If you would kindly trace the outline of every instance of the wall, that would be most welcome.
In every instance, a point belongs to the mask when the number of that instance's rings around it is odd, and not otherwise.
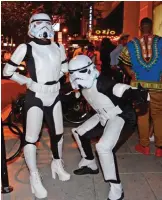
[[[138,35],[139,28],[138,30],[139,24],[139,18],[140,2],[126,1],[124,3],[124,10],[123,17],[124,15],[123,28],[123,32],[129,33],[131,36],[131,38],[135,36],[139,36]],[[108,17],[110,13],[118,6],[121,1],[111,1],[107,2],[96,3],[94,8],[102,12],[101,13],[102,18]],[[141,7],[143,7],[142,5]]]
[[[140,18],[139,23],[140,21],[140,20],[144,18],[144,17],[148,17],[152,19],[152,17],[153,11],[152,13],[153,9],[153,2],[149,1],[141,1],[140,4]]]
[[[158,35],[162,37],[162,2],[161,4],[156,6],[155,8],[154,6],[153,15],[153,23],[154,21],[153,26],[153,30],[154,34]]]
[[[107,2],[96,2],[94,5],[94,15],[96,16],[100,13],[101,14],[101,18],[104,18],[110,14],[113,1],[109,1]]]
[[[139,14],[140,2],[135,2],[137,1],[132,2],[128,1],[125,1],[124,4],[124,14],[123,31],[125,33],[129,33],[130,35],[130,40],[133,37],[138,36],[139,18]]]
[[[135,36],[140,36],[139,26],[140,24],[141,19],[142,19],[146,17],[151,18],[153,21],[153,30],[154,34],[158,34],[158,35],[162,36],[162,14],[162,8],[160,8],[160,7],[162,4],[162,2],[154,1],[141,1],[139,2],[124,2],[124,27],[123,31],[125,32],[129,32],[131,34],[131,38]],[[159,8],[156,9],[157,6],[159,6]],[[153,11],[154,9],[154,13]],[[160,11],[161,9],[161,13]],[[159,13],[156,13],[157,12]]]
[[[94,16],[96,17],[98,14],[99,12],[101,16],[100,17],[104,19],[105,18],[120,4],[120,1],[106,1],[102,2],[96,2],[94,5]],[[94,25],[96,25],[96,20],[94,20]]]
[[[161,18],[162,20],[161,14],[162,16],[162,10],[159,5],[162,5],[162,2],[160,1],[124,1],[124,11],[123,16],[124,14],[123,27],[123,32],[129,33],[130,35],[130,39],[134,37],[138,37],[140,35],[139,26],[141,19],[145,17],[149,17],[149,18],[153,19],[154,29],[154,33],[160,35],[162,35],[162,23]],[[102,11],[102,18],[109,16],[109,15],[116,7],[120,2],[121,1],[111,1],[109,2],[103,2],[96,4],[96,8]],[[157,6],[159,6],[160,7],[156,9]],[[161,12],[157,11],[157,10],[161,10]],[[160,14],[156,14],[155,12],[157,12]],[[154,11],[154,12],[153,14],[153,9]]]

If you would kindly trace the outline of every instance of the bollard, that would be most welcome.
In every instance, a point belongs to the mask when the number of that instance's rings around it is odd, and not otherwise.
[[[13,187],[9,186],[8,173],[6,159],[6,154],[5,143],[4,138],[3,127],[3,123],[1,118],[1,178],[2,184],[1,193],[9,193],[13,191]]]

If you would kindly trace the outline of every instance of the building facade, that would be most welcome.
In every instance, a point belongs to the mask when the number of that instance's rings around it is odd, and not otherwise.
[[[121,19],[122,21],[122,31],[120,32],[129,33],[130,35],[130,39],[134,37],[138,37],[140,33],[139,28],[140,20],[145,17],[150,17],[153,21],[153,30],[154,34],[156,34],[160,36],[162,36],[162,1],[111,1],[107,1],[103,2],[96,2],[93,7],[93,16],[92,21],[93,19],[92,28],[92,33],[94,28],[94,27],[98,26],[98,27],[102,24],[98,22],[105,19],[113,18],[112,17],[112,13],[116,11],[122,2],[124,5],[122,13],[122,20],[120,15],[118,21],[114,21],[114,24],[120,22],[119,24],[121,24]],[[97,36],[90,33],[91,37],[92,38]],[[109,29],[109,22],[107,19],[107,25]],[[116,35],[116,38],[118,38],[118,35]],[[101,29],[102,32],[102,26],[100,29]],[[86,31],[88,32],[88,28]]]
[[[123,32],[127,32],[130,33],[131,37],[138,36],[139,36],[140,32],[139,29],[139,25],[142,18],[147,17],[151,18],[153,21],[153,30],[154,34],[156,34],[160,36],[162,36],[162,2],[158,1],[147,1],[135,2],[137,1],[132,2],[126,1],[128,2],[124,2],[124,19],[123,24],[124,22],[123,28]],[[161,13],[160,11],[161,9]]]

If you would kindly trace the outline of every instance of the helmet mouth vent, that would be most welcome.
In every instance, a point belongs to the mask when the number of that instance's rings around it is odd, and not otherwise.
[[[43,34],[43,38],[47,38],[48,36],[47,32],[44,32]]]

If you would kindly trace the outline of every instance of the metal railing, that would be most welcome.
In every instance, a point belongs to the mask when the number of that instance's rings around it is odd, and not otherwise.
[[[2,118],[1,121],[1,180],[2,184],[1,193],[9,193],[13,191],[13,187],[9,186],[8,173],[7,166],[6,155],[6,151],[4,138]]]
[[[9,193],[13,191],[13,186],[12,188],[9,184],[8,176],[7,163],[8,162],[12,161],[21,154],[24,144],[24,135],[22,131],[20,130],[18,126],[14,124],[9,120],[7,122],[3,122],[1,118],[1,180],[2,184],[1,193]],[[17,135],[20,142],[19,146],[16,152],[15,152],[8,158],[6,158],[6,149],[4,135],[4,127],[7,126],[12,133]]]

